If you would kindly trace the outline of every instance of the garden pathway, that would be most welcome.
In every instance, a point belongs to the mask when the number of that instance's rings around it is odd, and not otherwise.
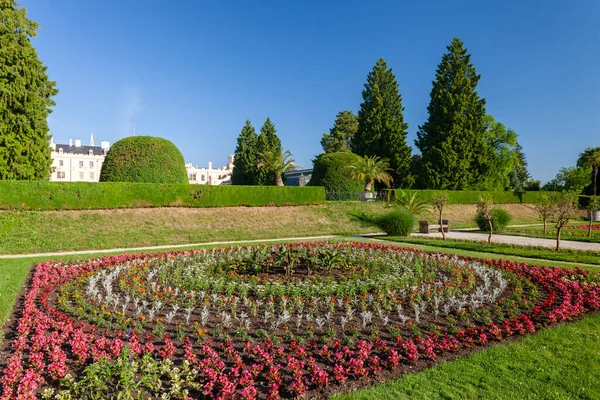
[[[521,245],[554,248],[556,245],[556,241],[552,239],[534,238],[527,237],[506,235],[492,235],[492,243],[497,243]],[[446,234],[447,238],[452,239],[475,241],[487,241],[488,234],[463,231],[451,231]],[[570,249],[600,251],[600,243],[593,243],[581,242],[570,240],[561,240],[561,248],[566,248]],[[410,236],[418,237],[435,238],[442,238],[441,233],[435,232],[428,234],[414,233]]]

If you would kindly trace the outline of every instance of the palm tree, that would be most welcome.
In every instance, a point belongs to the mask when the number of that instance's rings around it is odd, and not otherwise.
[[[365,181],[364,193],[370,193],[373,183],[378,181],[384,183],[388,188],[393,180],[392,176],[387,172],[392,170],[389,166],[389,160],[385,158],[382,159],[377,156],[365,156],[358,159],[355,164],[349,166],[350,176],[353,179],[360,179]]]
[[[283,174],[288,171],[299,168],[301,168],[292,157],[293,156],[291,152],[286,150],[285,152],[270,151],[266,151],[259,154],[260,161],[257,164],[258,167],[265,167],[270,172],[275,173],[275,184],[278,186],[284,186],[283,179]]]

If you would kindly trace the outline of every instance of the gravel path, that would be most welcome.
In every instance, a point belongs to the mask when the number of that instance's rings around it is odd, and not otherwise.
[[[553,248],[556,246],[556,241],[552,239],[534,238],[518,236],[502,235],[492,235],[492,243],[497,243],[512,244],[528,246],[535,246]],[[486,241],[487,243],[488,234],[462,231],[452,231],[446,234],[446,238],[454,239],[476,241]],[[566,248],[580,250],[585,250],[600,251],[600,243],[594,243],[580,242],[569,240],[561,240],[561,248]],[[427,234],[415,233],[411,235],[415,237],[438,238],[443,238],[440,232]]]

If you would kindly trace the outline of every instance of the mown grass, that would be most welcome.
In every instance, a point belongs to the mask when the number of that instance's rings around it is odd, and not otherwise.
[[[466,250],[496,254],[508,255],[524,257],[576,263],[591,264],[596,264],[600,265],[600,252],[596,251],[586,251],[567,249],[563,249],[558,252],[551,248],[513,245],[497,243],[489,245],[485,243],[453,239],[443,240],[435,238],[415,238],[411,237],[401,238],[390,237],[389,240],[395,240],[410,244],[416,244],[435,247]]]
[[[503,231],[497,234],[501,234],[538,238],[556,239],[556,229],[553,224],[549,223],[547,227],[547,233],[543,234],[543,227],[539,226],[517,227],[507,228]],[[592,230],[592,236],[588,237],[588,229],[563,229],[561,235],[561,240],[570,240],[594,243],[600,243],[600,231],[596,230]],[[569,225],[586,225],[590,222],[580,221],[569,223]],[[600,223],[593,223],[597,226],[600,225]]]
[[[600,399],[600,315],[596,314],[584,318],[579,321],[544,330],[515,342],[497,345],[455,361],[441,363],[429,369],[378,385],[368,389],[333,397],[337,400],[406,399],[552,399],[560,400],[571,399]]]
[[[235,207],[200,209],[176,208],[159,208],[71,211],[38,211],[20,212],[0,211],[0,254],[19,254],[76,250],[123,248],[209,242],[215,241],[261,239],[338,234],[375,233],[379,228],[362,225],[350,216],[362,212],[378,214],[391,210],[383,202],[329,202],[325,205],[288,207]],[[474,205],[450,205],[447,211],[453,227],[473,227]],[[512,221],[522,223],[531,218],[533,212],[528,205],[511,204],[506,206],[522,219]]]

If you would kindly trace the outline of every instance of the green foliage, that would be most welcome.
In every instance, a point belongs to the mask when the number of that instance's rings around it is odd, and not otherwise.
[[[184,184],[188,183],[187,173],[185,167],[185,162],[182,154],[173,143],[163,138],[146,136],[132,136],[117,141],[109,150],[101,169],[100,182],[127,182]]]
[[[591,190],[588,192],[595,196],[598,192],[598,174],[600,167],[600,146],[595,148],[586,148],[584,152],[580,154],[580,155],[577,161],[577,166],[581,168],[582,167],[588,167],[592,169],[592,179]]]
[[[240,134],[237,139],[237,145],[234,157],[234,166],[231,179],[233,185],[257,185],[256,181],[258,173],[257,160],[258,162],[258,152],[257,148],[258,138],[254,128],[251,124],[250,120],[246,120],[244,127],[242,129]]]
[[[490,197],[494,203],[499,204],[530,203],[536,203],[537,193],[535,192],[528,192],[517,194],[513,192],[499,191],[486,191],[464,190],[451,190],[447,191],[433,190],[404,190],[404,192],[409,194],[415,192],[425,201],[431,201],[432,198],[438,194],[445,193],[448,199],[448,204],[476,204],[482,194]],[[398,190],[394,190],[394,196],[399,197]]]
[[[449,53],[444,54],[436,72],[436,78],[430,95],[431,99],[428,108],[429,118],[419,129],[415,143],[422,155],[419,178],[421,187],[436,189],[465,189],[478,187],[489,171],[490,150],[485,138],[486,128],[484,122],[485,112],[485,99],[480,98],[476,88],[480,78],[470,61],[470,57],[459,38],[455,38],[447,48]]]
[[[390,236],[407,236],[414,231],[415,222],[415,218],[411,212],[405,209],[396,209],[394,210],[376,217],[375,221],[378,226]]]
[[[51,98],[58,93],[55,82],[48,79],[47,67],[42,64],[30,39],[36,36],[36,30],[40,27],[37,23],[28,19],[26,9],[17,9],[17,3],[12,0],[1,0],[0,5],[0,96],[0,179],[21,180],[48,180],[51,173],[51,152],[49,141],[47,118],[55,104]]]
[[[330,134],[323,134],[321,141],[321,144],[326,154],[345,151],[350,151],[350,143],[357,131],[358,127],[358,120],[356,115],[352,111],[346,110],[338,113],[335,120],[334,125],[330,130]]]
[[[406,141],[408,124],[404,122],[402,100],[396,78],[392,71],[381,57],[369,74],[362,95],[363,99],[358,116],[358,129],[350,144],[353,152],[362,156],[376,156],[389,159],[393,180],[398,187],[411,187],[413,180],[410,174],[411,158],[411,150]]]
[[[344,151],[327,154],[319,154],[313,161],[313,170],[311,179],[309,183],[310,186],[324,186],[327,196],[327,200],[338,200],[341,196],[345,196],[349,193],[358,193],[363,190],[364,184],[363,180],[349,178],[350,172],[349,166],[357,163],[360,156],[353,153]]]
[[[397,190],[394,200],[389,205],[397,206],[404,209],[408,211],[414,215],[420,215],[424,213],[430,206],[430,201],[422,199],[419,193],[415,191],[409,192],[402,190]]]
[[[539,181],[536,189],[534,185],[534,181],[532,180],[527,168],[528,164],[522,146],[517,142],[514,152],[514,164],[513,169],[510,174],[510,189],[521,192],[527,190],[539,190]]]
[[[581,193],[585,187],[589,185],[591,175],[592,171],[591,167],[562,167],[553,180],[550,181],[543,186],[542,190],[555,191],[571,191]]]
[[[260,130],[260,133],[257,139],[257,154],[268,152],[281,153],[283,149],[282,146],[281,141],[276,134],[276,128],[268,116]],[[264,167],[257,167],[257,174],[255,183],[258,185],[274,185],[276,177],[275,173],[269,171]]]
[[[494,231],[500,231],[506,228],[506,227],[510,222],[511,218],[510,214],[506,211],[502,209],[498,208],[494,208],[490,210],[490,214],[492,218],[492,226]],[[480,230],[485,231],[489,231],[489,226],[487,221],[481,212],[478,212],[475,217],[475,221]]]
[[[282,175],[286,172],[293,170],[300,167],[299,165],[295,164],[295,161],[292,157],[292,153],[286,150],[285,152],[266,151],[259,154],[259,161],[257,164],[258,168],[263,167],[269,172],[275,175],[275,184],[278,186],[284,186]]]
[[[223,186],[176,184],[163,184],[108,182],[104,183],[84,182],[51,182],[5,181],[0,183],[0,210],[25,210],[100,209],[154,207],[216,207],[239,206],[271,206],[321,204],[325,201],[324,189],[318,187],[269,187]]]
[[[386,159],[381,159],[376,156],[365,156],[358,159],[355,164],[349,165],[350,174],[350,178],[365,180],[364,192],[370,192],[372,184],[375,182],[381,182],[389,187],[390,184],[393,180],[389,172],[391,169],[389,166],[389,161]]]

